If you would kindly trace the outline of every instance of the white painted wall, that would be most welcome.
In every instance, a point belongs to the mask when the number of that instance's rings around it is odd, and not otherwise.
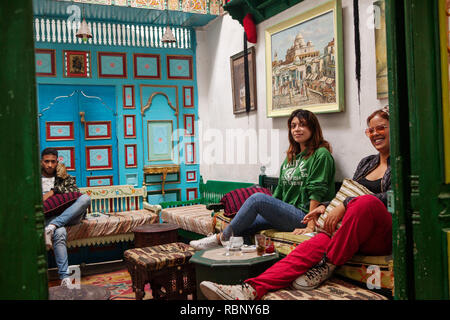
[[[265,42],[264,33],[265,29],[322,4],[327,1],[306,0],[289,9],[257,25],[258,40],[256,46],[257,100],[258,110],[242,115],[233,115],[230,64],[230,56],[243,50],[243,27],[227,14],[213,21],[201,30],[197,30],[197,72],[198,82],[200,171],[205,180],[257,182],[261,164],[267,166],[266,174],[278,176],[280,166],[285,157],[285,153],[288,147],[287,117],[279,118],[266,118]],[[342,0],[345,79],[345,112],[318,115],[325,138],[331,143],[336,164],[336,179],[341,180],[345,177],[351,177],[360,159],[364,156],[376,153],[364,133],[365,121],[368,115],[387,104],[387,100],[376,100],[376,74],[374,30],[368,27],[370,16],[368,8],[373,0],[360,0],[361,86],[360,103],[358,103],[357,84],[355,73],[355,61],[353,7],[351,0]],[[246,132],[250,137],[253,132],[256,137],[243,148],[237,144],[237,140],[244,141]],[[240,137],[227,145],[227,132],[236,134]],[[239,149],[239,156],[245,156],[245,160],[240,160],[236,154],[232,157],[232,148]]]

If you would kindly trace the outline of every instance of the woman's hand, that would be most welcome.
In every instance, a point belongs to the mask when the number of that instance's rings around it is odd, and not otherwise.
[[[324,229],[327,233],[332,234],[336,229],[337,224],[341,221],[345,213],[345,206],[341,204],[330,211],[324,221]]]
[[[293,230],[295,231],[291,232],[295,235],[302,235],[308,233],[314,232],[314,230],[312,228],[308,227],[304,228],[298,228]]]
[[[309,221],[313,220],[315,225],[317,220],[320,215],[324,213],[326,208],[325,207],[324,205],[319,205],[319,206],[312,210],[307,214],[305,216],[302,221],[303,224],[307,224]]]

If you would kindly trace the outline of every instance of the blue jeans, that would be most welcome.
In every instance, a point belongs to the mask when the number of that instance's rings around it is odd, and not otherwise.
[[[80,223],[84,217],[87,209],[90,205],[91,200],[88,195],[82,195],[68,208],[58,216],[50,220],[46,220],[46,226],[52,224],[56,226],[53,236],[53,249],[60,279],[63,279],[69,277],[68,266],[68,257],[66,244],[67,232],[65,226],[68,226]]]
[[[306,214],[300,209],[271,196],[261,193],[255,193],[246,200],[229,225],[223,232],[225,237],[229,237],[232,231],[235,236],[242,236],[247,238],[261,230],[270,229],[276,229],[285,232],[290,232],[297,228],[304,228],[307,226],[301,222]]]

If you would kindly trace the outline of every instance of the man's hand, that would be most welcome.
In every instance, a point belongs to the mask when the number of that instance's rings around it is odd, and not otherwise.
[[[43,201],[45,201],[50,197],[54,195],[54,191],[52,190],[50,190],[50,191],[44,194],[43,197]]]
[[[345,205],[341,204],[330,211],[324,221],[324,229],[327,233],[332,234],[336,229],[337,224],[341,221],[345,213]]]

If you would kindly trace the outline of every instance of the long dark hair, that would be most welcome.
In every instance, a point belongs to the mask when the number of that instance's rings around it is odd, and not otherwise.
[[[292,135],[291,130],[291,123],[296,116],[301,123],[303,122],[308,128],[311,132],[311,137],[306,143],[306,147],[307,151],[305,157],[305,159],[309,158],[317,149],[321,147],[325,147],[329,152],[333,152],[331,146],[323,137],[322,131],[318,120],[316,116],[311,112],[307,110],[301,109],[297,109],[291,113],[287,123],[288,125],[288,136],[290,145],[288,149],[287,154],[288,162],[292,162],[295,158],[301,151],[300,144],[295,141]]]

